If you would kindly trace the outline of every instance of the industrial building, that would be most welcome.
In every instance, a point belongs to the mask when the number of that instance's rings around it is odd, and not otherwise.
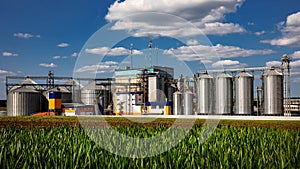
[[[6,78],[7,98],[7,114],[10,116],[25,116],[35,114],[42,112],[51,112],[57,115],[149,115],[153,114],[158,115],[221,115],[258,116],[262,115],[267,116],[289,116],[300,115],[300,98],[290,98],[290,57],[284,55],[282,58],[282,64],[278,67],[261,67],[237,69],[207,70],[203,70],[195,72],[193,77],[184,77],[181,75],[177,80],[174,76],[174,68],[168,67],[150,65],[143,68],[133,68],[131,56],[131,67],[119,68],[115,70],[113,78],[93,79],[87,78],[55,77],[53,72],[49,72],[48,76],[22,77],[9,76]],[[150,40],[149,48],[150,50],[150,59],[152,62],[152,40]],[[254,86],[255,77],[259,77],[260,85]]]

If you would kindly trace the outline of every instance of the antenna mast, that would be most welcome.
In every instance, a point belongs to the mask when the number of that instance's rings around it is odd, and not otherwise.
[[[133,66],[133,62],[132,58],[133,52],[133,43],[130,43],[130,66],[132,70]]]
[[[149,41],[149,54],[150,64],[150,68],[152,65],[152,38],[150,38]]]
[[[156,53],[156,65],[158,65],[158,46],[155,47]]]

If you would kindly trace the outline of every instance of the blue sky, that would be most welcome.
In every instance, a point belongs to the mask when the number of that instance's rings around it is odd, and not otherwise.
[[[283,54],[287,54],[293,57],[292,64],[292,96],[300,96],[300,1],[292,0],[261,1],[257,0],[230,0],[226,1],[196,0],[185,1],[179,0],[125,0],[117,2],[110,0],[79,0],[75,1],[67,0],[46,0],[42,1],[32,0],[0,0],[0,7],[0,99],[5,99],[5,76],[12,75],[24,76],[29,75],[46,75],[50,69],[58,76],[72,76],[74,71],[90,77],[97,70],[97,77],[107,76],[114,68],[125,65],[129,64],[128,56],[130,43],[134,44],[134,67],[144,66],[147,61],[149,52],[147,48],[149,37],[153,37],[153,46],[159,46],[159,65],[174,66],[178,75],[184,71],[187,64],[192,71],[202,69],[203,65],[211,69],[243,67],[249,67],[278,65]],[[103,35],[107,32],[97,31],[109,23],[116,31],[120,31],[128,36],[111,44],[107,41],[114,38],[114,33]],[[157,61],[153,57],[153,65]],[[147,12],[157,12],[155,14]],[[197,33],[199,30],[202,34]]]

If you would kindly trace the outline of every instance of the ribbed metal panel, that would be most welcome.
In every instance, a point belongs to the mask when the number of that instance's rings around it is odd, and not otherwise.
[[[149,77],[148,80],[148,94],[149,92],[148,101],[151,102],[164,102],[166,97],[165,92],[164,82],[164,78],[160,78],[155,76],[153,77]]]
[[[253,76],[245,72],[241,72],[240,74],[236,76],[235,87],[236,87],[235,108],[236,108],[234,114],[243,115],[249,115],[253,113]]]
[[[206,73],[199,77],[199,78],[197,82],[197,87],[198,105],[198,113],[201,114],[213,114],[214,110],[214,105],[215,101],[214,94],[214,82],[213,78]]]
[[[184,115],[194,115],[193,108],[193,96],[192,92],[188,91],[184,93]]]
[[[176,115],[184,115],[183,111],[183,107],[182,100],[183,100],[182,93],[180,92],[175,92],[173,95],[173,110],[174,110],[173,114]]]
[[[216,77],[216,95],[215,93],[216,99],[216,107],[215,114],[230,114],[232,113],[233,103],[233,90],[232,77],[229,75],[225,73],[223,73]]]
[[[95,81],[90,82],[87,86],[86,86],[82,88],[81,93],[81,100],[84,104],[88,105],[92,105],[100,103],[99,102],[99,98],[101,90],[105,90],[106,89],[102,86],[96,85]]]
[[[264,97],[264,110],[263,114],[268,115],[282,115],[283,113],[283,77],[280,73],[273,69],[272,69],[263,75]]]
[[[27,116],[33,113],[40,112],[43,108],[43,99],[44,101],[42,94],[32,89],[25,87],[22,87],[9,91],[7,98],[7,115],[10,116]]]

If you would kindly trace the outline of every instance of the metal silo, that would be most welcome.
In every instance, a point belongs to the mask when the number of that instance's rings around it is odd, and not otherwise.
[[[182,99],[183,101],[182,94],[182,93],[178,91],[174,93],[173,96],[173,110],[174,110],[173,114],[176,115],[184,115],[183,110]]]
[[[81,84],[77,81],[73,79],[68,80],[65,84],[67,85],[71,85],[72,101],[74,103],[81,103],[81,91],[82,85],[79,85]]]
[[[235,109],[236,107],[234,114],[241,115],[248,115],[252,114],[253,110],[253,76],[249,74],[244,71],[241,72],[241,73],[236,76],[235,83],[236,94],[235,99]]]
[[[186,91],[184,94],[184,105],[183,107],[184,111],[184,115],[194,115],[193,108],[193,93],[189,91]]]
[[[94,105],[99,103],[99,95],[101,90],[104,90],[104,87],[102,86],[96,85],[96,83],[97,82],[93,81],[91,82],[86,86],[82,88],[81,93],[81,100],[84,104],[89,105]]]
[[[216,92],[215,97],[216,101],[215,114],[230,114],[232,113],[233,103],[233,90],[232,76],[229,75],[225,73],[223,73],[216,77],[215,85],[216,89]]]
[[[204,73],[203,75],[198,78],[197,85],[198,106],[198,113],[203,114],[213,114],[214,108],[214,88],[213,77],[209,76],[207,73]]]
[[[41,93],[31,88],[32,87],[22,86],[24,87],[14,88],[15,89],[9,91],[8,93],[7,100],[7,115],[10,116],[27,116],[33,113],[40,112],[43,108],[43,104],[42,106],[43,97]]]
[[[274,69],[270,69],[267,73],[263,75],[263,81],[264,105],[264,113],[262,114],[269,115],[282,115],[283,113],[283,78],[282,74],[278,72]]]

